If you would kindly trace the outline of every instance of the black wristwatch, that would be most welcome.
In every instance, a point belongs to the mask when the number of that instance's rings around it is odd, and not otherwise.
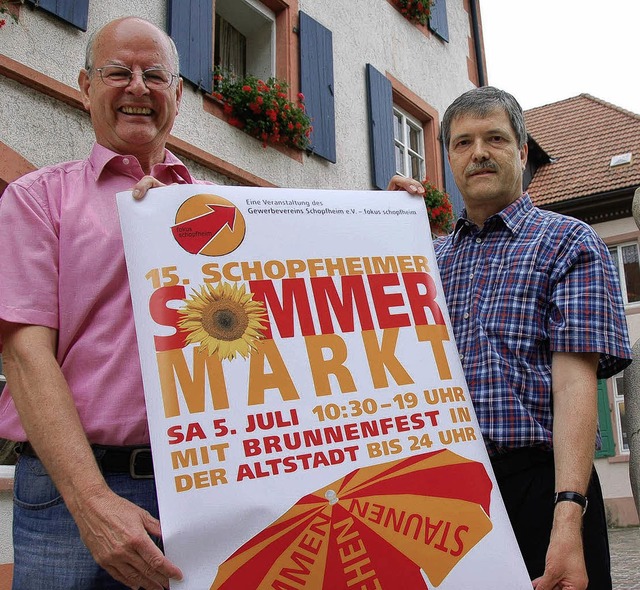
[[[561,492],[556,492],[554,496],[554,505],[558,504],[558,502],[566,501],[570,501],[578,504],[582,507],[583,511],[583,515],[585,514],[587,509],[588,503],[588,499],[583,495],[579,493],[571,491],[563,491]]]

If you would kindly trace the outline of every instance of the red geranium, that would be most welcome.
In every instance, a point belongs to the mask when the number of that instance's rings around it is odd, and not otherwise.
[[[423,25],[427,25],[428,23],[430,12],[433,1],[431,0],[393,0],[394,4],[399,8],[401,13],[410,21]]]
[[[452,228],[454,219],[453,209],[449,195],[445,192],[440,190],[426,178],[422,183],[425,190],[424,199],[432,232],[438,234],[446,234],[450,232]]]
[[[214,76],[214,91],[211,95],[223,103],[223,110],[230,123],[262,141],[265,147],[268,143],[279,144],[305,150],[310,144],[311,121],[304,111],[303,95],[298,93],[298,102],[293,102],[288,99],[287,84],[274,78],[264,81],[252,76],[240,80],[217,69]]]

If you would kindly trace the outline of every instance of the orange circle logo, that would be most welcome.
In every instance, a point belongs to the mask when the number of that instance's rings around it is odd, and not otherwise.
[[[175,225],[171,228],[174,237],[180,246],[189,253],[211,256],[219,256],[227,254],[236,249],[244,239],[246,224],[242,215],[233,203],[219,196],[211,194],[197,194],[186,200],[179,208],[176,214]]]

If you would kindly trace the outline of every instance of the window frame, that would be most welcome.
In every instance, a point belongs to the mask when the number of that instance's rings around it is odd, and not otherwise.
[[[640,306],[640,299],[637,301],[629,301],[626,275],[622,258],[622,248],[624,247],[635,246],[639,268],[640,266],[640,245],[636,239],[629,241],[611,244],[607,244],[608,249],[618,273],[618,278],[620,285],[620,291],[625,307],[630,306]]]
[[[245,13],[252,11],[256,13],[254,21],[260,20],[264,21],[264,25],[270,25],[270,32],[268,41],[262,44],[255,52],[251,50],[252,41],[256,38],[251,36],[247,28],[248,19],[238,14],[238,19],[230,20],[226,17],[230,16],[226,9],[220,16],[236,30],[246,41],[244,60],[245,64],[245,75],[253,75],[259,78],[266,79],[276,76],[276,43],[277,27],[276,14],[263,0],[215,0],[213,8],[213,24],[212,39],[214,50],[214,67],[215,65],[215,48],[219,46],[219,41],[215,38],[218,29],[217,12],[218,3],[223,1],[234,8],[230,10]],[[252,57],[253,53],[264,54],[263,47],[268,46],[269,51],[267,59],[259,63]],[[246,7],[238,9],[239,3],[243,3]]]
[[[628,441],[628,433],[624,431],[622,417],[620,411],[620,406],[624,407],[624,382],[623,380],[624,372],[622,372],[612,377],[613,407],[613,412],[615,416],[615,428],[617,443],[617,455],[629,455],[630,451]],[[625,435],[627,435],[627,440],[625,444]]]
[[[262,4],[275,14],[275,75],[278,79],[286,81],[289,86],[289,95],[291,99],[297,96],[299,89],[299,47],[298,36],[294,33],[297,28],[298,0],[254,0]]]
[[[437,110],[430,105],[398,80],[387,72],[386,77],[391,81],[393,106],[404,111],[421,124],[423,135],[425,177],[439,188],[443,188],[443,169],[442,152],[440,147],[439,130],[439,119]],[[394,153],[394,170],[395,168],[395,151]]]
[[[394,124],[394,154],[396,155],[395,166],[396,173],[403,176],[413,178],[419,182],[425,179],[426,175],[426,160],[424,130],[421,122],[413,117],[397,105],[393,104]],[[418,142],[417,151],[411,147],[411,130],[416,131]],[[419,163],[420,172],[417,179],[413,174],[413,165],[414,159],[412,156],[416,157]],[[398,170],[398,150],[402,155],[402,170]],[[402,137],[399,138],[395,131],[399,126]]]

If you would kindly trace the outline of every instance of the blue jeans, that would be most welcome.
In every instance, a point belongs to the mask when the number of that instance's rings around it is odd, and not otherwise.
[[[78,529],[55,486],[40,461],[34,457],[21,455],[16,466],[14,485],[13,537],[14,557],[13,590],[118,590],[128,588],[116,581],[96,563],[80,538]],[[133,479],[126,473],[107,473],[104,477],[111,489],[119,495],[144,508],[157,519],[158,511],[154,479]]]

